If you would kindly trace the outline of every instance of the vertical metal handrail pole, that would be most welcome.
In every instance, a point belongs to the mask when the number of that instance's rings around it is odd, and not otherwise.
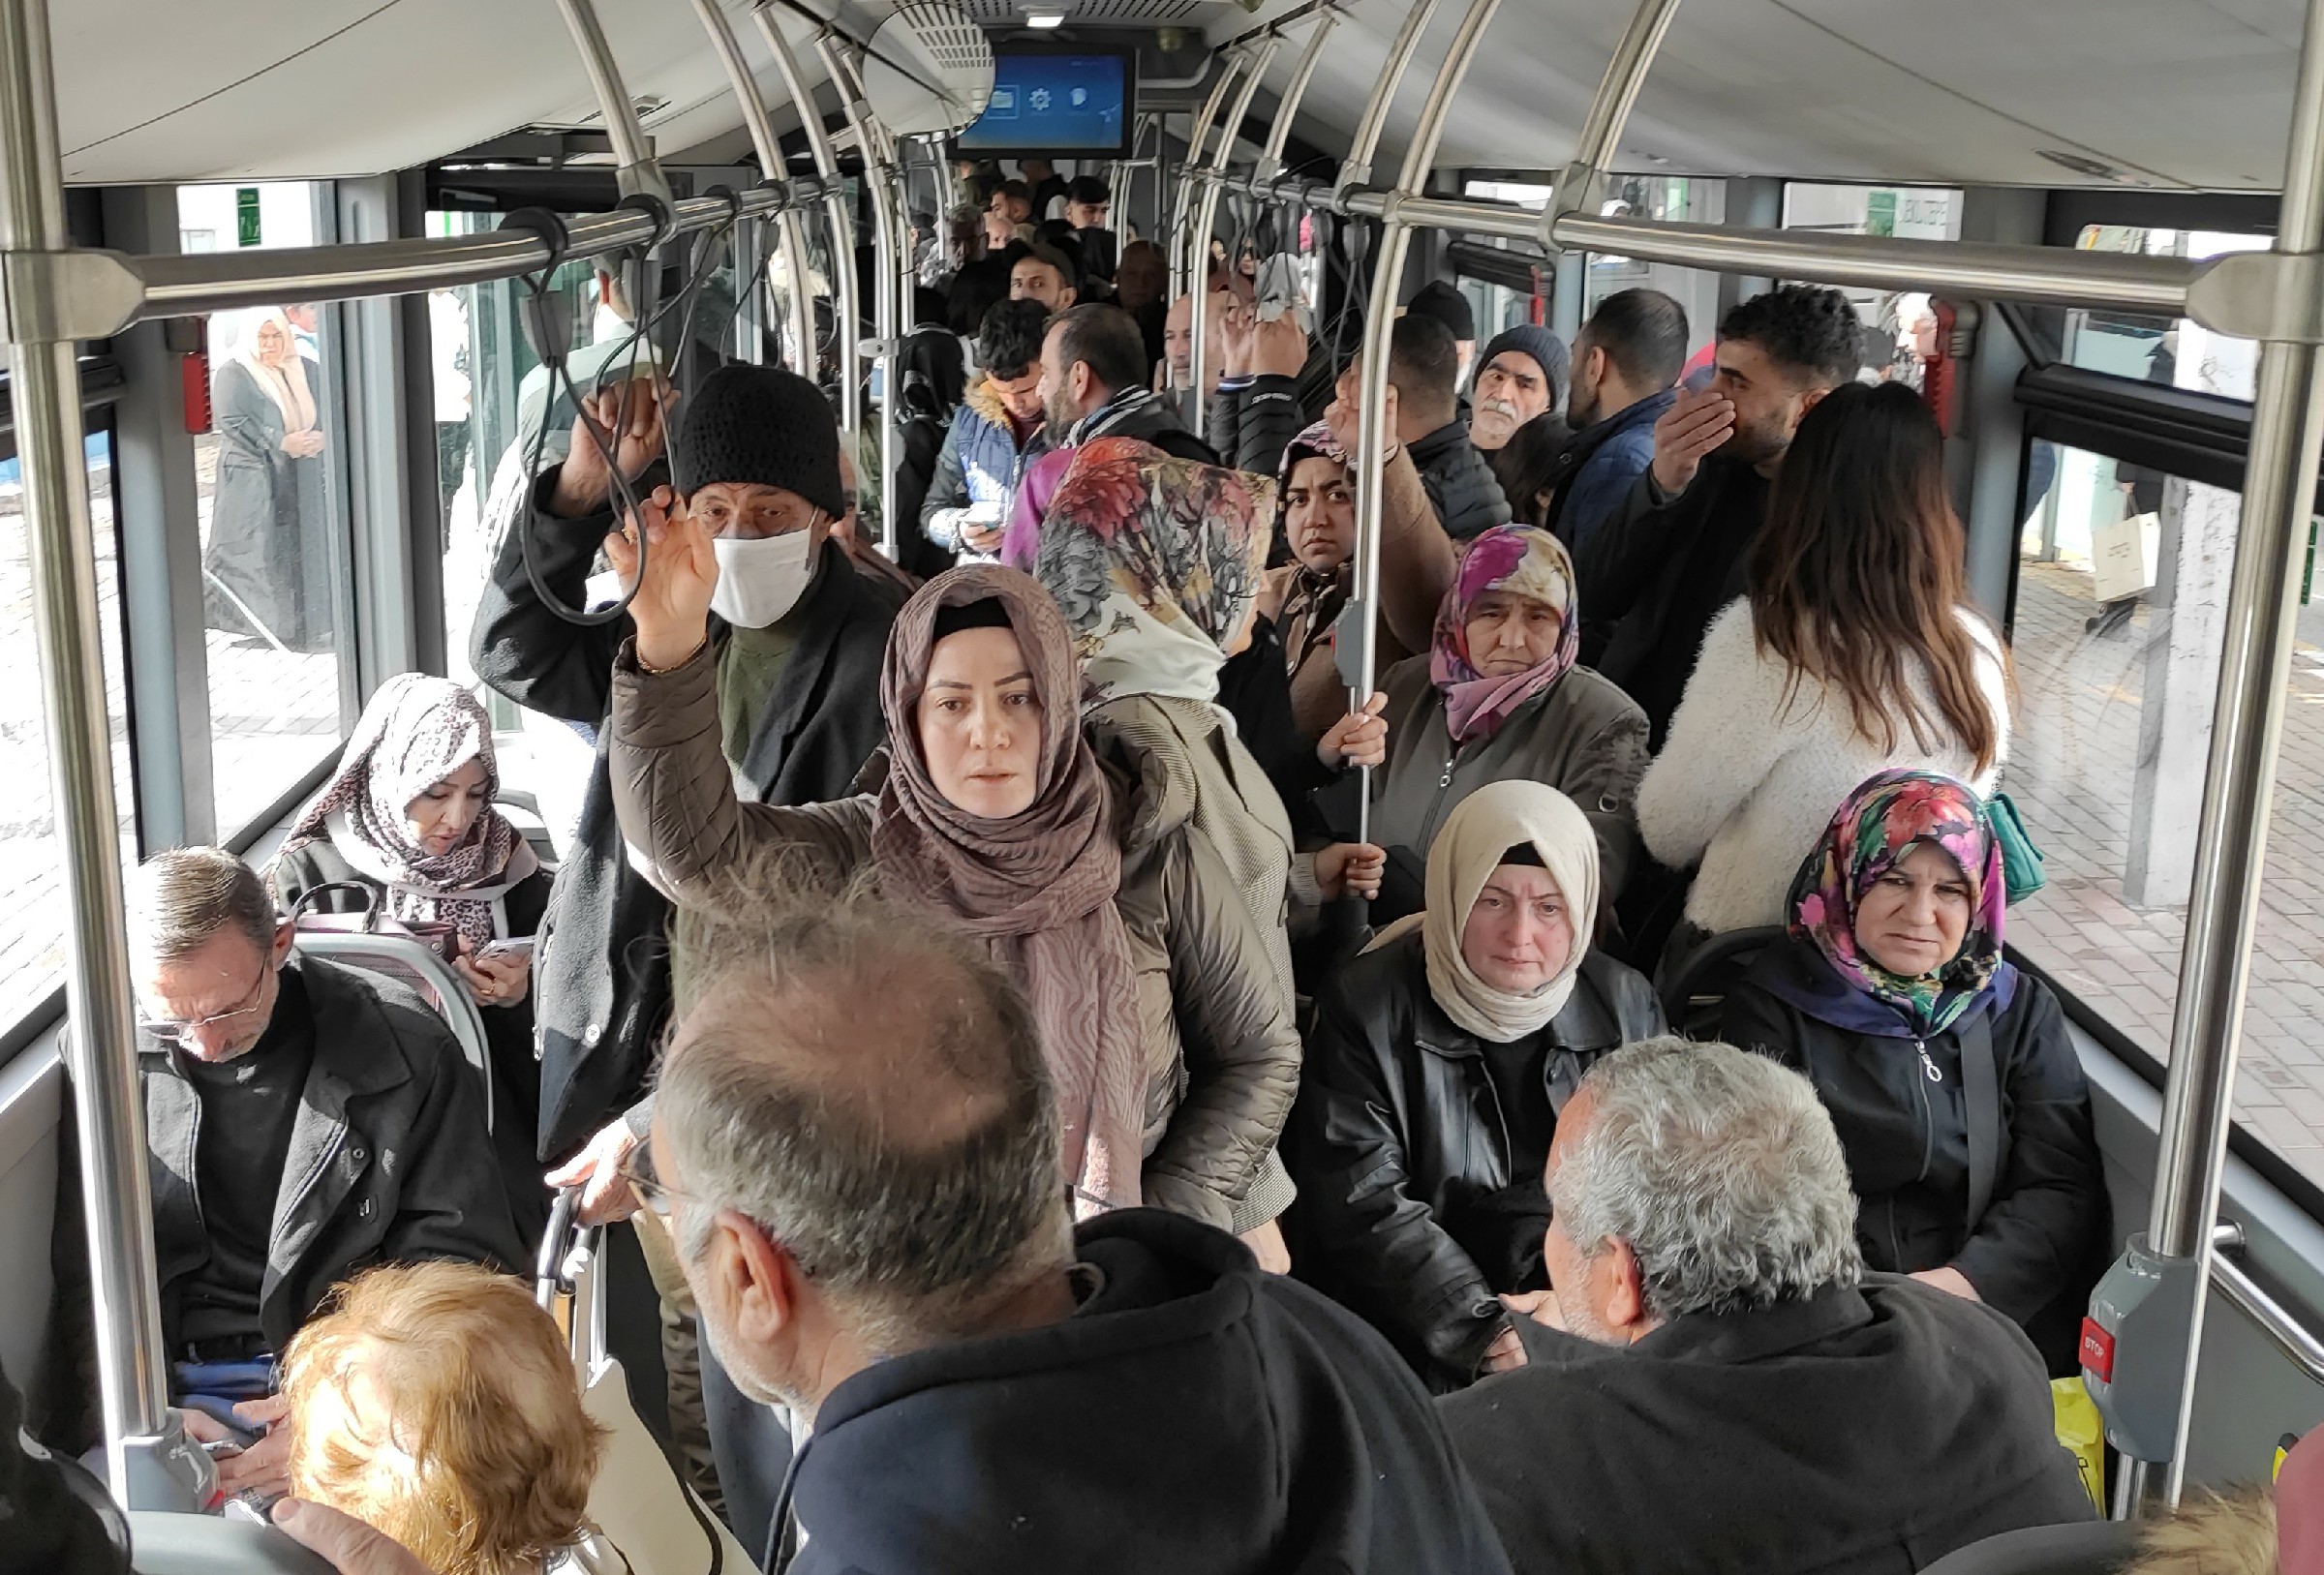
[[[629,98],[592,0],[557,0],[588,76],[618,161],[617,185],[624,194],[649,193],[670,202],[672,194],[646,138],[633,101]]]
[[[1380,81],[1369,96],[1334,183],[1336,195],[1370,182],[1371,164],[1386,127],[1387,117],[1423,34],[1438,10],[1441,0],[1420,0],[1410,8],[1389,53]]]
[[[1255,57],[1233,106],[1224,121],[1220,140],[1210,166],[1213,172],[1224,175],[1257,89],[1282,43],[1280,36],[1270,33],[1256,47]],[[1203,393],[1208,351],[1207,290],[1196,301],[1190,319],[1190,430],[1198,439],[1206,435],[1207,401]],[[1220,187],[1214,182],[1205,183],[1199,197],[1193,233],[1195,252],[1207,257],[1216,221]],[[1230,271],[1238,266],[1238,258],[1229,257]]]
[[[875,360],[882,391],[879,410],[880,548],[892,561],[898,555],[896,481],[900,454],[897,441],[899,245],[895,206],[895,164],[893,150],[843,53],[841,36],[827,27],[816,34],[814,45],[840,95],[863,162],[873,216]]]
[[[826,186],[825,207],[831,233],[831,260],[834,317],[841,395],[839,418],[841,431],[851,441],[860,431],[859,402],[863,383],[860,344],[853,322],[856,283],[854,267],[854,226],[840,180],[836,157],[811,92],[804,82],[796,57],[772,12],[777,0],[766,0],[752,12],[800,117],[817,174]],[[806,331],[802,339],[802,373],[813,380],[819,374],[810,302],[806,308]],[[808,282],[800,262],[791,262],[794,321],[807,299]]]
[[[1190,230],[1193,194],[1191,181],[1182,178],[1175,195],[1170,246],[1171,300],[1195,292],[1197,272],[1207,278],[1207,263],[1196,259]],[[1200,167],[1208,132],[1248,57],[1246,50],[1230,55],[1191,127],[1184,168],[1188,174]]]
[[[2127,1494],[2134,1504],[2154,1492],[2156,1465],[2160,1465],[2159,1499],[2175,1507],[2181,1493],[2214,1247],[2212,1232],[2222,1176],[2294,638],[2301,577],[2294,571],[2309,529],[2324,429],[2324,346],[2270,340],[2261,348],[2248,457],[2223,630],[2221,659],[2176,1006],[2149,1237],[2157,1256],[2194,1259],[2186,1354],[2172,1458],[2165,1464],[2130,1460]],[[2296,254],[2324,253],[2324,0],[2309,0],[2296,90],[2276,251]]]
[[[1595,215],[1602,198],[1603,187],[1635,102],[1679,5],[1679,0],[1641,0],[1616,46],[1585,116],[1574,157],[1559,174],[1541,225],[1542,244],[1554,254],[1563,250],[1554,236],[1558,221],[1569,214]]]
[[[1364,330],[1360,376],[1362,388],[1358,453],[1358,606],[1359,676],[1351,709],[1361,710],[1376,684],[1381,538],[1388,433],[1384,422],[1394,297],[1412,234],[1396,210],[1400,198],[1421,193],[1437,152],[1452,99],[1498,7],[1499,0],[1473,0],[1429,89],[1394,191],[1390,194],[1383,215],[1383,232]],[[1361,799],[1359,841],[1369,840],[1370,772],[1364,770]],[[1385,110],[1383,94],[1375,94],[1375,102]]]
[[[55,821],[66,886],[69,1031],[64,1042],[76,1113],[106,1446],[115,1491],[136,1507],[193,1508],[197,1505],[138,1502],[152,1477],[130,1468],[129,1445],[161,1436],[169,1425],[151,1207],[134,1045],[135,1027],[79,388],[73,341],[44,336],[40,319],[60,303],[15,255],[62,252],[68,247],[46,0],[0,0],[0,251],[10,255],[6,274],[13,403]]]
[[[781,182],[788,173],[780,141],[751,69],[718,0],[693,0],[694,8],[727,76],[762,170],[763,181]],[[793,287],[790,293],[793,330],[804,356],[812,356],[812,311],[805,292],[806,246],[797,208],[786,202],[776,220],[779,242]],[[753,297],[748,304],[738,299],[738,315],[754,338],[747,358],[756,362],[763,356],[758,341],[764,318],[761,291],[749,288],[757,276],[764,243],[751,220],[748,227],[752,240],[747,268],[737,256],[737,289]],[[802,109],[803,117],[812,109],[810,105]]]

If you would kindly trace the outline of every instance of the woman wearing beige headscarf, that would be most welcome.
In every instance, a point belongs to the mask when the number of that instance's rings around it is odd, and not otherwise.
[[[1543,1177],[1558,1112],[1589,1066],[1611,1048],[1666,1031],[1662,1011],[1644,978],[1589,947],[1599,904],[1598,842],[1590,822],[1564,794],[1538,782],[1511,779],[1484,785],[1459,803],[1430,845],[1425,880],[1426,910],[1391,927],[1322,992],[1286,1154],[1301,1196],[1301,1227],[1292,1250],[1306,1276],[1375,1323],[1436,1389],[1452,1389],[1522,1359],[1500,1295],[1544,1288],[1542,1244],[1549,1211]]]
[[[253,636],[268,644],[302,651],[329,649],[333,596],[328,562],[318,371],[299,352],[292,328],[280,309],[265,307],[218,323],[233,334],[231,352],[218,363],[212,389],[213,424],[218,437],[217,475],[204,560],[207,625]]]

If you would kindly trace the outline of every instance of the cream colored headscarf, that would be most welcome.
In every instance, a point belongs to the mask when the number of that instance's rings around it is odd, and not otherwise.
[[[250,310],[238,324],[239,335],[233,353],[253,375],[260,387],[277,407],[284,419],[287,434],[308,431],[317,425],[317,405],[305,374],[304,359],[297,353],[294,330],[280,307]],[[260,330],[270,324],[277,328],[287,352],[278,365],[262,359],[259,343]]]
[[[1490,784],[1470,795],[1454,810],[1430,845],[1425,883],[1426,910],[1393,924],[1373,943],[1374,948],[1419,927],[1422,930],[1428,983],[1435,1001],[1459,1027],[1495,1043],[1512,1043],[1541,1030],[1565,1007],[1590,944],[1599,901],[1599,857],[1596,836],[1585,815],[1564,794],[1536,780],[1509,779]],[[1575,939],[1564,967],[1552,981],[1532,995],[1514,995],[1493,988],[1472,971],[1461,952],[1461,936],[1478,897],[1508,848],[1530,843],[1566,902]]]

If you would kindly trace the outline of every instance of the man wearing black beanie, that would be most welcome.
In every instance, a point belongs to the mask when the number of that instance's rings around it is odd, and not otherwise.
[[[720,569],[708,648],[694,658],[716,662],[726,757],[742,797],[797,805],[843,797],[882,737],[877,683],[892,614],[830,533],[847,508],[837,424],[827,399],[806,379],[776,369],[737,363],[715,370],[679,408],[665,385],[628,379],[585,401],[648,524],[676,513],[707,524]],[[603,742],[617,660],[633,631],[627,615],[595,626],[567,622],[535,590],[520,538],[531,532],[534,569],[556,602],[581,606],[601,543],[624,528],[599,441],[576,421],[568,457],[535,482],[532,514],[519,516],[502,543],[474,622],[472,658],[475,673],[508,700],[593,732],[600,745],[572,842],[565,851],[536,945],[534,990],[540,1080],[538,1153],[555,1185],[582,1185],[586,1219],[622,1218],[637,1206],[616,1169],[648,1130],[651,1106],[642,1105],[672,993],[665,936],[670,905],[628,862],[614,809]],[[665,416],[677,429],[664,469]],[[688,1366],[688,1350],[664,1351],[674,1366]],[[673,1410],[699,1410],[674,1392]],[[697,1434],[688,1464],[703,1465]]]

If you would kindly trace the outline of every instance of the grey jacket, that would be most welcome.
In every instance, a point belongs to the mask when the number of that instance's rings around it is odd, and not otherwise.
[[[415,995],[398,984],[296,954],[286,966],[299,971],[314,1021],[314,1056],[293,1128],[278,1197],[260,1306],[262,1333],[278,1352],[336,1283],[372,1264],[449,1257],[519,1270],[530,1258],[518,1235],[484,1124],[478,1080],[447,1028]],[[143,1039],[139,1056],[166,1338],[174,1343],[175,1306],[184,1280],[208,1259],[196,1161],[200,1130],[200,1099],[169,1052]]]
[[[1406,847],[1422,860],[1449,814],[1467,795],[1493,781],[1518,777],[1543,782],[1566,794],[1591,821],[1600,841],[1602,896],[1609,902],[1622,889],[1637,844],[1634,802],[1649,762],[1646,716],[1620,689],[1591,669],[1577,667],[1514,712],[1494,736],[1455,749],[1450,738],[1442,696],[1430,680],[1428,656],[1402,661],[1387,675],[1389,751],[1386,766],[1374,773],[1371,840],[1384,848]]]
[[[1266,941],[1213,844],[1193,826],[1193,795],[1158,756],[1101,746],[1100,758],[1114,780],[1123,866],[1116,905],[1129,935],[1147,1050],[1144,1200],[1225,1227],[1276,1142],[1297,1093],[1300,1047]],[[871,865],[873,795],[793,808],[738,802],[720,747],[713,663],[702,655],[665,674],[645,675],[627,643],[616,662],[608,745],[614,797],[623,835],[656,886],[677,903],[712,898],[720,878],[771,845],[795,848],[817,863],[826,879],[844,880]]]

